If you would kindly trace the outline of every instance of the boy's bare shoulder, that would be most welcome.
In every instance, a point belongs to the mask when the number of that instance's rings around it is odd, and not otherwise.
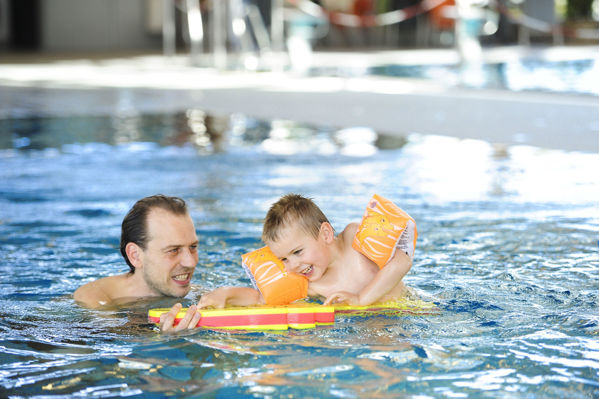
[[[357,232],[359,225],[359,223],[355,222],[347,225],[340,235],[345,243],[350,243],[354,240],[353,239]]]

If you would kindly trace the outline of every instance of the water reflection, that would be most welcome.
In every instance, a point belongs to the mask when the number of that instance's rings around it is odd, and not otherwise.
[[[203,153],[223,152],[227,145],[227,134],[229,127],[229,116],[207,114],[199,109],[166,114],[142,114],[132,109],[124,109],[111,116],[85,116],[51,117],[36,116],[23,118],[0,119],[0,149],[5,149],[40,150],[50,148],[62,148],[67,145],[74,144],[102,143],[112,145],[126,144],[136,142],[149,142],[175,146],[191,145]]]
[[[472,63],[461,65],[383,65],[370,68],[368,74],[398,77],[405,77],[427,79],[443,82],[448,85],[454,86],[460,84],[475,88],[483,88],[506,89],[516,91],[528,90],[599,95],[599,81],[598,77],[599,61],[594,58],[561,61],[530,59],[525,58],[501,63]],[[315,70],[314,74],[319,75],[321,71]],[[326,71],[334,74],[336,72]]]
[[[361,127],[340,129],[317,127],[285,120],[261,121],[239,114],[211,114],[197,108],[168,114],[143,114],[126,107],[112,116],[30,117],[4,119],[0,120],[0,142],[0,149],[39,150],[50,148],[63,149],[67,146],[97,143],[116,145],[145,142],[168,146],[193,146],[201,155],[225,152],[231,147],[240,147],[258,145],[267,153],[286,155],[302,153],[315,153],[323,155],[340,154],[351,156],[367,156],[375,154],[378,149],[399,149],[407,142],[405,137],[380,133],[368,128]]]
[[[110,119],[112,131],[114,129],[114,141],[118,144],[142,141],[141,138],[141,118],[138,112],[134,111],[124,112],[118,112]]]
[[[591,183],[597,160],[596,154],[581,154],[523,146],[507,146],[476,140],[413,134],[408,136],[386,135],[368,128],[359,127],[344,129],[306,125],[285,120],[259,121],[240,114],[215,116],[197,108],[171,114],[141,114],[129,112],[108,117],[96,116],[11,118],[0,120],[0,126],[5,133],[1,148],[19,150],[43,150],[46,157],[58,156],[50,148],[73,154],[83,152],[99,156],[112,150],[102,145],[114,145],[125,151],[148,151],[158,145],[168,150],[169,146],[183,147],[196,154],[235,153],[243,149],[257,149],[262,153],[282,156],[297,155],[306,156],[316,154],[327,156],[337,155],[369,159],[375,155],[383,157],[379,163],[337,165],[335,169],[323,169],[314,174],[307,174],[286,163],[275,166],[265,183],[269,186],[284,190],[303,182],[308,188],[331,176],[346,176],[358,193],[368,184],[387,184],[381,172],[387,165],[384,155],[385,151],[400,149],[418,162],[405,163],[405,157],[389,160],[397,167],[398,187],[412,187],[432,201],[476,201],[488,198],[518,198],[518,201],[540,203],[550,201],[584,203],[595,196],[596,185]],[[218,179],[211,182],[211,173],[204,183],[216,187],[222,184]]]

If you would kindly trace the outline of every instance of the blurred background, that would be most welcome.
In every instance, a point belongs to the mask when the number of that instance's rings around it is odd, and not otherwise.
[[[11,118],[30,111],[32,102],[37,102],[35,113],[75,112],[83,104],[77,99],[65,100],[66,92],[51,92],[51,88],[127,88],[132,90],[93,103],[103,114],[116,112],[108,103],[117,103],[117,112],[169,110],[176,111],[197,107],[218,117],[239,113],[265,120],[278,118],[342,128],[363,126],[400,136],[412,132],[481,139],[494,143],[525,144],[570,150],[599,151],[599,123],[596,98],[599,93],[599,0],[229,0],[225,1],[195,0],[0,0],[0,84],[4,89],[0,96],[0,116]],[[148,97],[132,89],[160,89],[161,96],[175,89],[167,101],[148,102]],[[45,101],[37,100],[23,88],[43,89]],[[87,112],[100,112],[86,102]]]
[[[211,0],[0,0],[0,369],[0,397],[164,396],[181,397],[521,397],[598,398],[599,355],[599,195],[599,0]],[[149,303],[141,303],[131,311],[89,311],[76,306],[71,295],[78,286],[95,279],[128,271],[118,252],[121,218],[138,198],[160,192],[185,198],[198,231],[200,260],[193,280],[203,291],[223,285],[250,285],[240,266],[241,254],[260,246],[263,215],[279,196],[293,191],[314,198],[338,230],[361,218],[367,201],[375,192],[397,203],[418,222],[418,250],[406,283],[438,302],[443,314],[434,317],[370,318],[297,333],[234,335],[205,331],[177,337],[160,336],[137,320],[145,320]]]
[[[142,52],[166,52],[207,53],[211,52],[246,53],[263,56],[269,51],[294,50],[294,41],[307,40],[311,48],[319,50],[338,49],[357,50],[367,48],[451,48],[459,45],[464,37],[476,36],[484,46],[521,44],[530,45],[597,44],[599,40],[598,26],[599,4],[596,0],[283,0],[130,0],[126,1],[110,0],[99,2],[91,0],[0,0],[0,48],[4,54],[16,51],[52,53],[103,52],[127,51]],[[248,61],[246,67],[255,66]]]

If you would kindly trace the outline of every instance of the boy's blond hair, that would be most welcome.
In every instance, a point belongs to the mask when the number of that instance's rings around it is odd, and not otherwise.
[[[273,242],[277,241],[281,229],[288,225],[288,223],[298,223],[303,230],[314,238],[318,237],[322,223],[325,222],[329,223],[328,219],[316,204],[310,199],[297,194],[287,194],[281,198],[271,206],[266,216],[264,223],[262,236],[263,242]]]

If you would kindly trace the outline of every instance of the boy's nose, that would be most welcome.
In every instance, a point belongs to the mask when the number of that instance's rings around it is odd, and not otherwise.
[[[289,260],[287,264],[288,265],[288,269],[293,272],[297,272],[298,266],[299,268],[299,261],[297,260]]]

